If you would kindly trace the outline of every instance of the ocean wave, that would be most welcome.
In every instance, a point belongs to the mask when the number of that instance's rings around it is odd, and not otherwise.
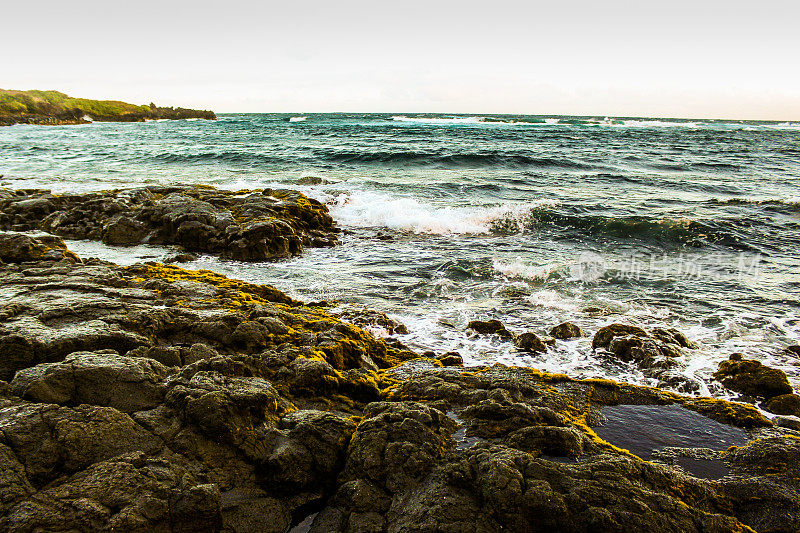
[[[565,265],[561,263],[551,263],[542,265],[530,264],[518,259],[511,261],[495,260],[493,266],[494,270],[499,273],[508,278],[517,279],[523,279],[528,281],[543,282],[549,279],[561,277],[561,273],[565,270]]]
[[[619,123],[609,124],[618,127],[643,128],[652,128],[656,127],[667,128],[681,127],[692,128],[696,128],[700,127],[700,123],[696,122],[683,122],[656,120],[624,120]]]
[[[496,220],[516,220],[524,216],[532,204],[517,204],[511,203],[493,207],[465,207],[437,206],[418,199],[406,197],[396,197],[370,192],[341,193],[326,201],[333,217],[345,227],[382,227],[419,234],[490,234]],[[542,203],[553,203],[544,199]]]
[[[152,156],[152,160],[163,163],[191,164],[219,162],[243,165],[253,164],[286,163],[284,158],[272,156],[252,152],[227,150],[225,151],[210,151],[190,153],[181,153],[177,152],[163,153],[159,153]]]
[[[565,158],[545,157],[516,153],[486,152],[446,153],[427,151],[398,150],[394,151],[341,150],[331,151],[319,151],[318,157],[331,161],[344,164],[376,164],[400,166],[415,166],[439,168],[510,168],[514,169],[531,168],[561,168],[575,170],[591,170],[594,166],[578,161]]]
[[[735,197],[737,198],[717,199],[711,199],[706,202],[712,205],[758,205],[762,206],[777,205],[781,205],[795,207],[800,207],[800,198],[786,199],[759,199],[755,198]]]
[[[499,125],[536,126],[572,125],[577,126],[607,126],[619,128],[697,128],[713,126],[713,123],[686,120],[630,119],[611,117],[600,118],[582,117],[540,117],[510,118],[499,118],[488,116],[459,116],[437,117],[424,116],[418,117],[411,117],[404,115],[391,116],[391,121],[424,125],[437,125],[441,126],[452,125]],[[793,128],[796,124],[786,123],[774,127]]]
[[[436,205],[417,198],[393,196],[375,192],[352,191],[333,195],[325,199],[334,218],[345,227],[368,228],[382,227],[419,234],[443,235],[450,234],[476,234],[513,235],[545,231],[558,238],[635,240],[660,246],[686,245],[693,246],[721,245],[740,250],[761,251],[750,239],[754,239],[748,220],[694,220],[683,218],[656,218],[641,216],[622,216],[576,212],[577,208],[568,206],[560,207],[557,201],[546,199],[529,202],[511,202],[495,206],[477,207],[460,207]],[[510,277],[537,278],[542,274],[537,268],[514,263],[502,264],[498,263],[494,269]]]
[[[403,115],[391,116],[391,120],[399,122],[403,122],[423,124],[440,125],[452,125],[475,124],[479,124],[485,121],[484,117],[410,117]]]
[[[759,251],[755,246],[748,242],[742,232],[737,231],[735,225],[727,224],[723,221],[702,221],[687,219],[663,219],[640,216],[615,216],[598,214],[572,213],[539,207],[534,207],[521,216],[517,213],[511,218],[499,217],[491,222],[491,232],[502,234],[548,230],[554,230],[562,233],[569,237],[588,236],[602,238],[638,240],[660,245],[676,244],[694,246],[702,246],[710,244],[722,245],[742,250]]]
[[[308,117],[306,116],[294,116],[296,117],[291,117],[287,120],[290,122],[301,122],[306,121]]]
[[[784,122],[777,124],[772,124],[764,125],[765,127],[773,129],[786,130],[796,130],[800,129],[800,122]]]

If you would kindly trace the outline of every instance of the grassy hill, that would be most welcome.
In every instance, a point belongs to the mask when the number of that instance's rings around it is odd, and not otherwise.
[[[106,100],[94,100],[71,97],[61,92],[35,90],[25,91],[0,89],[0,125],[9,125],[17,123],[46,124],[75,124],[93,121],[142,121],[150,119],[170,119],[193,118],[216,119],[214,112],[168,107],[158,107],[153,104],[147,105],[136,105],[120,101]]]

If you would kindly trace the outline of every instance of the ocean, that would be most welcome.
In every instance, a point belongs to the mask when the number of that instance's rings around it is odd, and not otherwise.
[[[406,324],[410,332],[397,338],[415,350],[458,351],[468,365],[499,363],[532,367],[577,377],[603,377],[640,384],[658,385],[634,366],[591,351],[591,337],[559,342],[545,354],[522,354],[500,339],[470,335],[465,326],[470,319],[498,318],[512,331],[545,334],[556,324],[570,320],[590,334],[611,322],[678,328],[699,345],[680,359],[680,370],[696,387],[688,392],[726,398],[729,393],[710,378],[720,361],[737,352],[784,370],[795,388],[800,387],[800,361],[784,349],[800,342],[800,123],[582,117],[361,114],[222,114],[217,121],[189,120],[45,127],[20,125],[0,129],[0,186],[74,192],[163,184],[206,184],[228,189],[293,188],[325,203],[344,232],[339,247],[308,250],[290,261],[246,264],[204,256],[184,267],[211,269],[243,280],[271,284],[300,299],[337,301],[342,306],[367,306],[387,313]],[[69,247],[84,257],[96,256],[122,264],[161,259],[175,251],[155,245],[116,249],[93,242],[69,241]]]

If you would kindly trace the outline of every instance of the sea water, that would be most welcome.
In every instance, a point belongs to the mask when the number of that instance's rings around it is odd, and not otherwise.
[[[246,264],[204,256],[185,267],[210,269],[248,281],[271,284],[302,300],[324,300],[379,309],[407,324],[410,332],[399,339],[417,350],[459,351],[467,364],[500,363],[529,366],[579,377],[607,377],[636,383],[655,384],[635,367],[592,351],[590,337],[559,342],[545,354],[521,354],[502,339],[470,335],[465,326],[470,319],[500,318],[512,331],[545,334],[560,321],[573,321],[590,334],[610,322],[679,328],[700,346],[680,359],[680,371],[697,385],[699,393],[724,397],[728,394],[709,377],[720,362],[736,351],[786,371],[794,387],[800,387],[800,362],[784,349],[800,341],[800,191],[800,123],[594,117],[361,114],[305,114],[222,114],[217,121],[164,121],[45,127],[21,125],[0,129],[0,186],[74,192],[151,185],[200,183],[228,189],[291,187],[325,203],[344,232],[338,247],[306,250],[303,255],[283,262]],[[84,256],[99,256],[122,264],[163,258],[172,251],[162,247],[112,248],[89,242],[69,242],[71,249]]]

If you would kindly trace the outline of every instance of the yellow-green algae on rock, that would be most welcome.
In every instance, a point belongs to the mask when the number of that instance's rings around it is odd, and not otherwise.
[[[793,531],[800,527],[798,512],[800,441],[794,431],[775,427],[753,408],[719,400],[696,398],[604,380],[574,380],[567,376],[499,365],[468,369],[449,367],[393,346],[317,307],[295,301],[271,287],[240,282],[212,273],[148,263],[125,268],[101,261],[36,253],[39,243],[0,267],[4,300],[0,312],[0,412],[0,528],[11,531],[137,530],[284,531],[314,512],[312,531]],[[694,411],[748,431],[749,444],[721,452],[732,474],[719,480],[698,479],[676,467],[644,460],[597,436],[605,407],[621,404],[667,406]]]
[[[65,238],[101,240],[110,245],[131,245],[143,243],[177,245],[190,252],[200,252],[243,261],[263,261],[280,259],[299,254],[306,247],[333,246],[338,240],[339,230],[324,205],[295,191],[274,189],[229,191],[207,186],[167,186],[94,192],[82,194],[54,194],[46,190],[18,190],[0,189],[0,229],[45,231]]]

